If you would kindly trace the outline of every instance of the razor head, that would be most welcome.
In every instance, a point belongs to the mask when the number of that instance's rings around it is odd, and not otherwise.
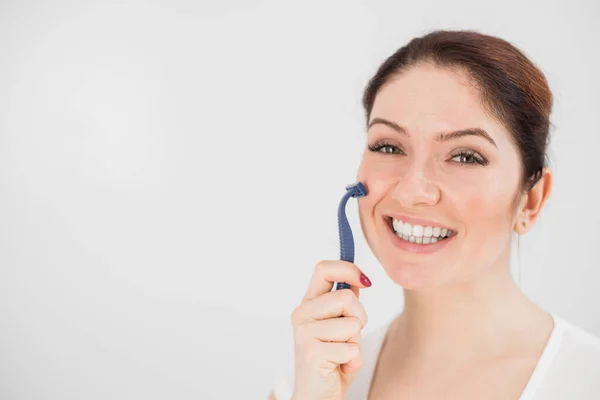
[[[352,197],[363,197],[367,195],[367,190],[364,185],[360,182],[357,182],[346,186],[346,190],[348,190],[352,192]]]

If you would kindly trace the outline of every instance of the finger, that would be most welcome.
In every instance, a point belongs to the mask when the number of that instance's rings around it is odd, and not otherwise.
[[[362,367],[364,363],[364,359],[360,356],[351,360],[347,363],[340,365],[340,371],[344,374],[350,375],[355,373]],[[352,337],[348,341],[348,343],[353,343],[358,344],[360,350],[361,336],[359,332],[358,334]]]
[[[350,343],[342,342],[344,343],[333,342],[329,343],[319,342],[314,347],[312,353],[317,360],[325,364],[324,367],[330,367],[326,363],[331,363],[339,365],[347,363],[360,357],[360,346],[355,343]]]
[[[362,271],[355,264],[341,260],[321,260],[316,266],[309,282],[308,288],[305,294],[303,301],[309,301],[321,295],[331,291],[334,282],[345,282],[354,287],[363,288],[368,287],[360,281]]]
[[[352,290],[340,290],[326,293],[297,307],[292,314],[292,322],[297,325],[315,320],[322,320],[339,317],[355,317],[359,319],[364,327],[367,322],[367,313]]]
[[[362,356],[357,357],[351,360],[347,363],[340,365],[340,371],[344,374],[353,374],[357,372],[364,364],[364,360]]]
[[[343,317],[341,318],[332,318],[324,320],[311,321],[298,327],[297,336],[301,336],[303,336],[308,340],[316,338],[321,341],[328,342],[348,342],[359,343],[360,337],[360,333],[363,327],[362,321],[355,317]],[[298,338],[302,341],[302,337]]]

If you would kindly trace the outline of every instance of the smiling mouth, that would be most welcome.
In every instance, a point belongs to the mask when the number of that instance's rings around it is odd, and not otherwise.
[[[401,239],[410,243],[423,244],[423,245],[432,244],[445,240],[456,235],[457,233],[450,229],[433,226],[412,225],[408,223],[390,217],[386,217],[387,222],[395,234]]]

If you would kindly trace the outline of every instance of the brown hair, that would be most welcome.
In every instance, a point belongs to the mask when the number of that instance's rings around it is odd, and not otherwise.
[[[430,63],[443,68],[457,68],[464,70],[478,89],[484,106],[489,113],[497,118],[510,132],[519,150],[523,168],[521,190],[529,191],[541,177],[542,170],[546,165],[546,151],[549,139],[550,115],[552,108],[553,98],[544,74],[519,50],[508,42],[500,38],[468,30],[455,31],[439,30],[411,40],[407,45],[400,48],[381,65],[365,89],[363,99],[368,124],[375,98],[379,89],[393,78],[407,69],[425,63]]]

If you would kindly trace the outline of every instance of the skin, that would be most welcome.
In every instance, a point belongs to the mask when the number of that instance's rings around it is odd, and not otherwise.
[[[378,93],[369,120],[381,118],[403,127],[406,132],[400,133],[384,123],[373,124],[367,131],[367,143],[356,178],[365,184],[369,195],[358,200],[362,231],[370,247],[391,280],[404,289],[405,309],[390,327],[372,388],[382,396],[389,393],[390,381],[399,377],[400,371],[410,371],[412,382],[431,381],[429,375],[439,374],[439,367],[451,361],[455,365],[480,366],[489,360],[518,355],[529,358],[530,367],[523,370],[526,379],[553,327],[552,318],[522,293],[510,275],[510,246],[513,233],[525,234],[533,227],[550,192],[552,181],[552,174],[547,168],[537,184],[527,194],[520,190],[522,167],[518,149],[506,127],[485,109],[477,91],[464,71],[443,69],[430,64],[422,64],[405,71],[384,86]],[[392,212],[433,221],[457,231],[457,236],[433,254],[419,254],[397,248],[391,242],[385,217]],[[439,142],[440,133],[467,128],[482,128],[496,145],[481,137],[470,135]],[[471,162],[476,159],[457,155],[464,150],[477,153],[488,161],[487,166]],[[383,139],[387,147],[374,151],[367,147]]]
[[[553,328],[553,318],[523,294],[512,279],[509,266],[511,237],[515,233],[522,235],[532,228],[551,190],[553,176],[546,168],[537,184],[527,194],[520,190],[522,167],[518,151],[508,130],[483,107],[477,90],[462,71],[442,69],[426,63],[405,71],[382,88],[376,98],[369,120],[380,118],[404,127],[403,134],[382,123],[373,124],[367,131],[367,144],[356,178],[367,186],[368,196],[358,199],[361,227],[368,244],[391,280],[404,289],[404,311],[390,325],[378,358],[369,397],[380,400],[402,398],[420,399],[451,398],[470,399],[517,398],[528,381]],[[297,384],[294,399],[341,398],[363,361],[351,344],[360,342],[360,331],[366,323],[366,312],[358,301],[359,291],[366,287],[359,279],[361,271],[355,264],[330,259],[317,265],[304,298],[292,315],[295,335]],[[431,220],[455,230],[457,235],[436,253],[422,254],[402,250],[392,244],[385,217],[391,213]],[[474,135],[439,141],[440,133],[466,128],[482,128],[494,143]],[[331,291],[334,282],[350,282],[352,291]],[[367,148],[384,139],[388,147],[373,151]],[[473,152],[487,159],[486,165],[474,164]],[[458,155],[466,151],[472,153],[466,157]]]

